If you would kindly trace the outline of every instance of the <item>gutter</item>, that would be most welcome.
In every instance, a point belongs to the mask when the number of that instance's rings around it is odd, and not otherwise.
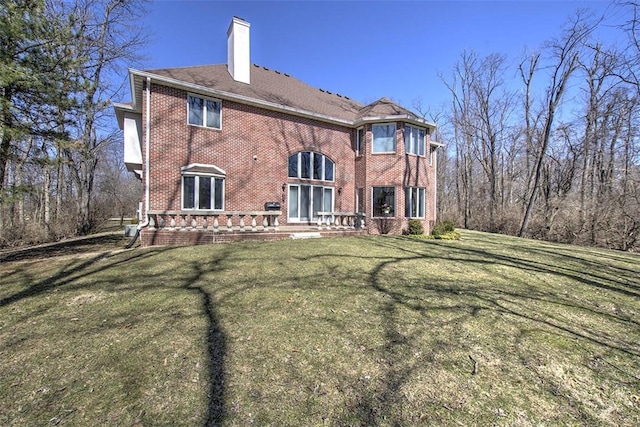
[[[418,117],[414,117],[406,114],[399,114],[401,115],[372,116],[359,118],[353,122],[352,121],[352,126],[359,127],[366,123],[387,122],[395,122],[400,121],[412,124],[416,124],[421,126],[425,126],[434,130],[437,126],[435,124],[424,119]]]
[[[233,93],[214,89],[210,87],[200,85],[186,82],[169,77],[155,74],[150,72],[133,69],[129,69],[129,74],[131,90],[133,95],[131,104],[121,104],[117,107],[133,111],[137,110],[135,91],[135,77],[137,76],[148,80],[152,78],[169,86],[189,91],[190,90],[198,93],[238,102],[244,104],[279,112],[285,112],[300,117],[309,118],[324,122],[355,128],[367,123],[390,121],[401,121],[434,129],[438,126],[424,119],[406,114],[364,117],[353,120],[347,120],[289,106]]]
[[[149,190],[150,180],[149,173],[150,169],[149,162],[150,156],[149,152],[150,146],[150,96],[151,76],[146,76],[146,93],[145,136],[145,181],[144,190],[145,200],[144,221],[138,225],[137,229],[139,230],[149,225],[149,216],[148,214],[150,206],[150,197]]]
[[[168,77],[155,74],[144,71],[129,69],[130,76],[136,75],[148,79],[152,77],[156,80],[176,88],[191,90],[198,93],[238,102],[245,104],[263,108],[274,111],[285,112],[302,117],[315,119],[324,122],[352,127],[353,121],[328,116],[301,109],[288,106],[232,93],[218,90],[208,87],[190,83]],[[134,95],[134,110],[135,108],[135,91],[131,91]]]

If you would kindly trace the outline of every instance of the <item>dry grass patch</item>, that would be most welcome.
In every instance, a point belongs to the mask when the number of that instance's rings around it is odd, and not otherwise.
[[[384,236],[218,245],[190,248],[157,248],[48,259],[46,266],[39,260],[4,262],[0,267],[0,379],[0,425],[131,425],[139,420],[143,425],[530,425],[636,425],[640,423],[640,288],[638,255],[565,246],[465,231],[461,242],[423,241],[402,237]]]

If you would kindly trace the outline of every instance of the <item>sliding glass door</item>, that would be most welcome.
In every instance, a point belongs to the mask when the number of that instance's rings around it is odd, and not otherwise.
[[[318,217],[317,212],[333,212],[334,191],[333,187],[318,186],[310,185],[300,185],[294,184],[289,186],[288,211],[288,220],[291,222],[308,222],[317,220]]]

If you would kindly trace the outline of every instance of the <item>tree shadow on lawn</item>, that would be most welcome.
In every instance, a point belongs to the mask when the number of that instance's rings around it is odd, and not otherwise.
[[[446,321],[451,325],[462,323],[488,311],[510,315],[549,328],[562,336],[586,340],[605,349],[624,353],[636,358],[640,357],[637,344],[608,336],[598,335],[598,331],[586,331],[584,327],[546,313],[536,315],[526,301],[536,301],[583,310],[621,323],[638,325],[634,320],[596,309],[586,303],[535,289],[530,292],[492,287],[475,287],[470,283],[457,283],[444,277],[436,282],[417,282],[414,289],[387,285],[389,269],[406,262],[423,261],[440,266],[452,261],[477,265],[493,275],[502,275],[494,266],[505,266],[523,269],[532,273],[545,273],[609,291],[620,292],[626,297],[635,296],[631,290],[616,288],[627,284],[627,279],[611,279],[595,273],[582,271],[574,267],[550,265],[524,257],[510,256],[448,243],[419,242],[405,238],[388,236],[373,240],[367,237],[365,243],[389,249],[389,255],[376,258],[356,252],[343,254],[331,253],[312,254],[308,258],[334,260],[347,265],[349,259],[373,262],[371,270],[354,272],[342,267],[328,270],[339,287],[342,278],[348,283],[361,275],[372,290],[383,297],[377,311],[382,329],[383,345],[374,349],[384,372],[375,385],[362,380],[350,385],[344,415],[336,422],[346,424],[354,422],[369,425],[401,425],[421,422],[420,414],[401,413],[407,400],[402,387],[411,381],[415,372],[424,368],[425,361],[412,355],[421,337],[444,325],[445,320],[438,318],[438,311],[456,312],[454,319]],[[246,280],[238,280],[221,298],[213,294],[217,288],[209,286],[216,275],[233,268],[233,257],[242,246],[230,244],[214,249],[211,255],[184,262],[185,275],[176,286],[199,296],[207,322],[206,343],[208,359],[209,390],[205,426],[223,425],[228,415],[225,398],[225,360],[228,349],[227,340],[217,307],[230,297],[257,285]],[[73,283],[99,271],[124,268],[135,262],[164,255],[170,258],[173,248],[160,248],[152,250],[134,250],[110,259],[108,251],[77,263],[69,262],[52,277],[35,282],[29,288],[0,300],[0,308],[55,288],[78,289],[87,285]],[[425,326],[412,332],[403,330],[402,310],[409,310],[424,318]],[[296,290],[313,289],[313,279],[299,281],[304,285],[296,285],[297,273],[289,266],[289,274],[280,278],[283,283],[289,281]],[[455,304],[428,302],[415,293],[425,292],[459,301]],[[334,325],[354,343],[368,345],[354,332],[350,332],[344,324],[335,320]],[[435,340],[444,352],[449,346],[460,344]],[[141,289],[163,286],[150,282]],[[277,283],[266,282],[258,285],[267,288]],[[584,412],[587,421],[598,423]]]
[[[492,276],[500,277],[506,282],[513,279],[499,271],[496,266],[511,267],[526,271],[533,275],[540,274],[547,274],[558,278],[580,283],[588,288],[593,287],[620,294],[625,297],[638,298],[640,293],[635,291],[640,271],[630,271],[624,279],[620,274],[609,277],[601,273],[607,265],[590,264],[590,270],[566,263],[560,265],[557,261],[559,257],[566,257],[566,255],[547,250],[540,250],[525,243],[512,246],[514,256],[500,254],[490,251],[474,249],[464,246],[444,244],[449,253],[447,257],[424,255],[419,252],[410,250],[403,243],[407,240],[392,237],[384,243],[394,249],[411,253],[419,258],[423,256],[427,259],[434,260],[440,265],[446,265],[447,260],[480,265]],[[474,296],[502,311],[554,327],[579,337],[588,339],[597,344],[610,347],[636,357],[640,356],[640,352],[632,342],[627,345],[617,345],[612,342],[599,341],[597,336],[582,333],[560,325],[560,318],[557,324],[547,320],[527,314],[528,308],[526,304],[520,304],[523,311],[516,311],[501,304],[498,300],[503,300],[509,296],[521,301],[534,301],[574,308],[607,318],[616,322],[639,326],[640,322],[631,317],[594,308],[586,302],[571,299],[564,294],[542,291],[538,288],[527,287],[527,291],[516,292],[511,289],[494,289],[484,286],[475,290]],[[528,257],[518,257],[519,248],[532,253],[541,253],[550,258],[548,263],[533,260]],[[461,289],[451,289],[455,292],[469,292]],[[579,258],[567,257],[575,261],[583,261]],[[428,245],[432,242],[419,242]],[[489,292],[481,292],[485,288]]]
[[[379,259],[368,275],[368,283],[372,289],[386,298],[380,310],[385,342],[380,351],[380,360],[387,361],[384,377],[375,388],[356,383],[357,396],[349,409],[356,412],[358,421],[368,425],[403,425],[407,422],[418,422],[414,415],[398,413],[406,396],[400,391],[420,367],[420,361],[411,364],[412,350],[419,335],[424,334],[425,330],[418,330],[413,335],[402,332],[403,319],[398,314],[401,307],[420,314],[423,318],[439,310],[458,311],[455,323],[460,323],[486,312],[512,316],[537,325],[561,337],[587,341],[605,350],[623,353],[637,360],[640,356],[640,349],[632,337],[612,337],[604,331],[592,330],[574,320],[556,315],[544,310],[538,303],[549,304],[588,312],[629,328],[637,328],[638,322],[631,318],[597,309],[585,302],[531,288],[520,279],[520,291],[448,280],[446,276],[446,267],[442,267],[443,277],[435,283],[423,283],[418,286],[430,294],[460,301],[454,305],[424,304],[408,287],[388,285],[389,269],[406,262],[415,261],[426,261],[436,266],[443,266],[452,261],[474,265],[492,275],[500,275],[499,266],[521,269],[534,274],[550,274],[562,280],[575,282],[634,298],[640,295],[630,288],[635,272],[630,271],[626,278],[606,277],[597,271],[584,271],[577,267],[552,265],[526,257],[510,256],[448,243],[411,241],[406,238],[386,236],[376,240],[374,244],[390,249],[388,257]],[[600,423],[583,405],[572,405],[572,409],[581,420],[588,423]],[[332,257],[353,258],[352,254],[313,255],[313,257]],[[354,422],[353,415],[345,415],[343,422]],[[509,283],[510,277],[502,277],[504,283]],[[550,257],[558,257],[554,252],[549,252]],[[638,379],[622,370],[622,374]],[[452,344],[440,343],[445,347]],[[534,302],[533,309],[529,301]]]
[[[95,235],[75,238],[53,243],[48,243],[32,246],[13,249],[7,249],[0,251],[0,262],[6,262],[39,259],[45,259],[58,256],[69,255],[75,255],[92,251],[99,251],[123,249],[129,238],[123,237],[123,232],[106,232]]]
[[[24,299],[38,297],[49,291],[62,289],[69,291],[112,285],[115,290],[139,290],[143,292],[165,287],[154,283],[156,277],[147,275],[141,277],[146,283],[128,286],[118,275],[117,271],[127,271],[139,262],[164,256],[171,258],[170,252],[178,248],[163,247],[146,250],[140,249],[120,252],[116,255],[109,251],[91,254],[90,258],[72,258],[50,277],[34,280],[29,272],[18,267],[12,275],[11,279],[32,284],[22,290],[0,299],[0,310]],[[216,256],[192,262],[189,269],[192,275],[184,278],[177,287],[198,295],[201,302],[207,325],[205,341],[208,356],[209,386],[205,426],[219,426],[225,417],[224,384],[224,363],[226,348],[226,339],[219,322],[212,296],[201,284],[202,275],[223,271],[222,262],[231,253],[227,250],[216,251]],[[6,256],[3,261],[10,261],[41,258],[49,258],[62,252],[66,255],[82,253],[86,249],[87,239],[82,242],[69,244],[53,245],[52,254],[47,251],[51,246],[29,253],[21,253],[17,256]],[[116,270],[115,274],[108,278],[101,277],[97,280],[92,281],[92,276],[109,271]],[[104,241],[104,237],[88,239],[91,245]],[[156,275],[161,277],[165,272]],[[29,318],[33,316],[31,311]]]

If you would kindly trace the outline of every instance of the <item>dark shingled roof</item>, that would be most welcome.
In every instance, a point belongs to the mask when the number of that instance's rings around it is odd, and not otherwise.
[[[251,66],[250,85],[235,81],[228,72],[226,64],[147,70],[146,72],[209,88],[297,109],[352,122],[359,117],[363,105],[350,98],[313,87],[287,74],[255,65]]]
[[[379,117],[399,115],[405,115],[417,119],[419,118],[414,113],[399,105],[387,98],[384,97],[362,108],[356,118]]]

